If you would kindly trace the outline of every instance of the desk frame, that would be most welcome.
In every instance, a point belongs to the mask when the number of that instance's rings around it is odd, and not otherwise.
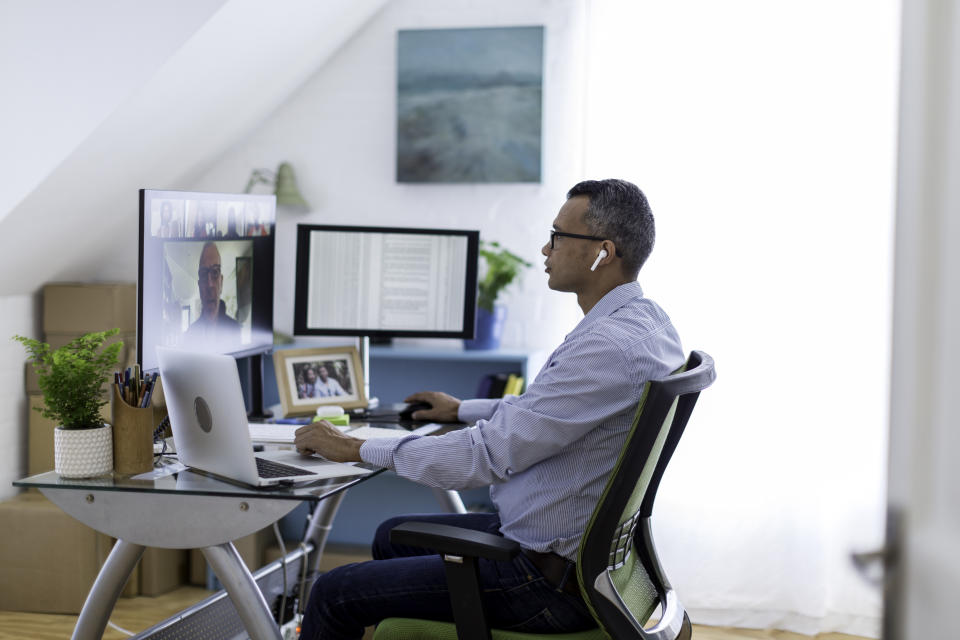
[[[301,502],[294,499],[273,497],[266,491],[263,496],[250,497],[158,493],[109,490],[40,487],[41,492],[72,517],[101,532],[117,538],[117,542],[102,567],[85,601],[72,636],[73,640],[95,640],[102,637],[118,598],[147,546],[166,548],[200,549],[235,607],[245,628],[253,640],[280,639],[281,635],[269,604],[232,543],[236,539],[264,528],[293,510]],[[318,499],[303,540],[309,555],[299,561],[308,562],[309,576],[315,576],[337,511],[348,487],[363,480],[365,476],[334,489]],[[434,495],[447,512],[466,513],[458,492],[434,489]]]
[[[118,539],[96,579],[84,604],[72,637],[76,640],[94,640],[102,637],[111,613],[122,590],[147,546],[167,548],[199,548],[222,584],[238,612],[246,629],[254,640],[282,638],[269,606],[231,541],[266,527],[294,509],[300,502],[292,499],[272,498],[268,492],[262,498],[168,494],[125,491],[40,488],[45,495],[67,513],[88,526]],[[346,486],[319,500],[305,540],[310,542],[314,550],[313,566],[317,565],[335,514],[346,490]]]

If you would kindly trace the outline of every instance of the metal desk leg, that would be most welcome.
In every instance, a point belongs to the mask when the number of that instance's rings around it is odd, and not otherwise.
[[[458,492],[453,490],[445,490],[437,488],[432,488],[435,496],[448,513],[456,513],[461,514],[468,513]]]
[[[125,584],[144,551],[145,546],[118,540],[108,556],[91,589],[83,606],[72,636],[73,640],[96,640],[102,638],[111,613]]]
[[[308,565],[311,576],[315,576],[319,570],[319,566],[332,525],[335,516],[339,506],[348,491],[344,490],[319,502],[310,516],[308,527],[303,538],[305,542],[311,542],[314,546],[313,558]]]
[[[281,640],[281,633],[271,614],[270,609],[262,593],[231,542],[203,548],[202,552],[216,575],[223,585],[240,616],[246,630],[252,640]]]

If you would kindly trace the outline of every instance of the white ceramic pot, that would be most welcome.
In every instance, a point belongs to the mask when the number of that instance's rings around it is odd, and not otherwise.
[[[90,429],[67,429],[56,427],[54,437],[55,471],[63,478],[87,478],[113,473],[113,453],[112,430],[110,425],[106,424],[101,427]]]

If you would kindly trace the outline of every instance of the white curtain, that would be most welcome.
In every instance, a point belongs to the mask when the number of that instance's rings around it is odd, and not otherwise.
[[[667,571],[695,622],[786,629],[802,633],[836,631],[878,637],[881,596],[852,570],[850,552],[881,546],[883,537],[888,399],[890,320],[900,6],[893,0],[676,0],[670,2],[594,0],[588,3],[585,168],[589,177],[623,177],[639,184],[650,200],[659,229],[656,247],[639,280],[672,316],[687,349],[701,348],[715,357],[719,379],[702,397],[663,483],[654,513],[656,541]]]

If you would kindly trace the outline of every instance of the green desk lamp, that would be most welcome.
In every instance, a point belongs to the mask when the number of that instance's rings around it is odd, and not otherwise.
[[[310,207],[299,192],[292,167],[288,162],[282,162],[275,173],[265,169],[254,169],[243,193],[249,193],[254,186],[261,183],[274,187],[278,207],[284,207],[290,210],[301,212],[308,212]]]

